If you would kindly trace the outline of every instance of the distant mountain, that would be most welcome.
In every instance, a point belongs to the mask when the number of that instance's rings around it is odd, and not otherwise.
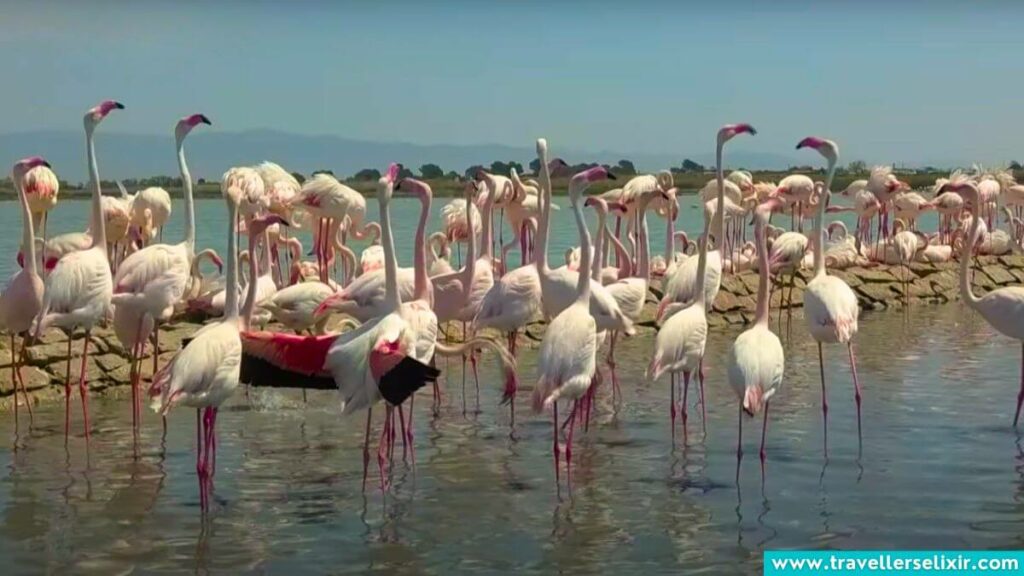
[[[306,174],[315,170],[328,169],[339,175],[350,175],[364,168],[381,168],[391,161],[398,161],[416,171],[422,164],[431,163],[459,172],[474,164],[488,164],[493,161],[517,161],[525,165],[536,156],[533,148],[491,144],[469,145],[426,145],[396,142],[363,141],[328,135],[315,136],[295,134],[271,130],[252,130],[241,132],[197,132],[188,139],[189,165],[194,178],[218,179],[231,166],[253,164],[263,160],[273,160],[291,170]],[[103,179],[117,179],[178,174],[172,137],[168,135],[138,135],[100,131],[96,139]],[[35,154],[43,155],[49,160],[61,178],[72,182],[85,181],[87,177],[84,155],[84,136],[81,132],[63,131],[35,131],[0,135],[0,166],[11,166],[16,159]],[[623,158],[633,161],[638,170],[649,171],[680,165],[685,157],[707,166],[714,163],[712,153],[680,154],[638,154],[610,151],[591,152],[556,148],[557,155],[572,163],[585,162],[614,163]],[[783,168],[799,163],[794,157],[770,153],[730,151],[729,166],[754,169]]]

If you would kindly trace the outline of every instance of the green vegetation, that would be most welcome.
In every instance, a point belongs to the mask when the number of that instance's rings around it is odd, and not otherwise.
[[[419,177],[429,183],[437,197],[461,196],[463,180],[482,170],[507,176],[513,168],[525,179],[533,178],[539,164],[535,158],[525,169],[519,162],[494,161],[489,166],[477,165],[469,167],[461,174],[451,171],[445,172],[441,166],[429,163],[419,167],[417,174],[404,166],[400,172],[401,177]],[[672,169],[675,185],[685,193],[693,193],[715,177],[712,170],[686,158],[680,166]],[[937,178],[947,177],[951,170],[928,167],[917,170],[895,170],[898,177],[916,189],[930,187]],[[752,171],[754,180],[776,182],[788,175],[797,173],[806,174],[815,179],[824,179],[824,168],[808,166],[794,166],[784,170],[770,170]],[[181,179],[176,177],[158,176],[149,178],[123,180],[129,191],[150,186],[162,186],[174,197],[181,197]],[[621,185],[638,171],[629,159],[621,159],[613,166],[605,165],[613,174],[620,176],[618,180],[597,183],[591,188],[596,194]],[[356,190],[371,197],[381,173],[378,169],[367,168],[341,180]],[[852,161],[836,174],[833,190],[841,190],[854,180],[868,177],[869,168],[864,161]],[[578,164],[565,171],[552,174],[556,195],[565,194],[569,175],[597,164]],[[63,198],[86,198],[89,193],[84,184],[60,181],[60,193]],[[200,198],[220,197],[219,183],[199,179],[195,188],[195,195]],[[9,200],[16,197],[9,178],[0,181],[0,200]],[[107,194],[118,195],[116,182],[103,180],[102,187]],[[1016,161],[1009,166],[1018,179],[1024,178],[1024,168]],[[324,169],[311,172],[310,177],[318,173],[335,174],[331,169]],[[292,173],[300,183],[306,179],[302,174]]]

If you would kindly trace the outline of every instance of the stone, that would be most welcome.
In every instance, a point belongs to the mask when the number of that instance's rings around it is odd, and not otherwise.
[[[864,284],[855,288],[855,293],[862,295],[868,302],[876,302],[885,303],[896,298],[900,294],[893,290],[893,284],[885,284],[873,282]]]
[[[945,270],[929,276],[927,279],[933,286],[935,292],[945,294],[951,291],[957,290],[959,285],[959,278],[958,274],[951,270]]]
[[[1014,268],[1024,269],[1024,256],[1020,255],[1005,255],[999,257],[999,261],[1003,264],[1009,267]]]
[[[737,296],[749,294],[750,290],[746,284],[738,277],[734,275],[729,275],[722,278],[721,289],[720,293],[723,292],[727,292]]]
[[[918,278],[909,284],[909,295],[913,298],[920,298],[929,299],[935,297],[935,292],[931,283],[924,278]]]
[[[867,268],[855,267],[848,269],[849,273],[853,275],[865,283],[893,282],[898,279],[889,271],[883,268]]]
[[[46,343],[45,341],[29,347],[26,352],[26,362],[32,365],[43,366],[55,363],[61,361],[66,361],[68,357],[67,350],[67,340]],[[81,351],[81,340],[72,341],[72,347],[71,354],[74,359]]]
[[[864,283],[856,276],[845,270],[829,270],[829,274],[841,279],[849,286],[853,288]]]
[[[107,354],[99,355],[95,357],[95,361],[103,371],[107,372],[111,372],[124,365],[128,364],[127,359],[119,355],[107,353]]]
[[[999,265],[989,265],[984,267],[982,271],[996,284],[1000,286],[1004,286],[1015,282],[1014,276],[1008,272],[1005,268]]]
[[[987,275],[980,270],[974,270],[972,286],[976,289],[989,290],[996,288],[996,283]]]
[[[724,315],[727,323],[731,325],[737,325],[745,323],[741,314],[737,312],[731,312]]]
[[[723,315],[719,314],[712,314],[707,316],[707,322],[710,327],[722,327],[728,324]]]
[[[1015,278],[1018,283],[1024,283],[1024,269],[1018,269],[1014,268],[1009,270],[1010,272]]]
[[[908,267],[916,276],[923,277],[932,274],[938,271],[938,269],[933,263],[915,262],[911,262]]]
[[[759,281],[759,277],[757,273],[749,272],[745,272],[738,277],[746,287],[749,293],[756,294]]]
[[[756,310],[756,301],[755,297],[751,296],[744,296],[739,298],[738,299],[742,311],[747,312],[754,313]]]
[[[731,293],[724,290],[720,290],[716,297],[713,305],[713,309],[718,312],[728,312],[741,309],[742,307],[737,297]]]

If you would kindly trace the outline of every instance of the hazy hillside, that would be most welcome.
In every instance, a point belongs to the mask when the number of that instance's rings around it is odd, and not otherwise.
[[[350,175],[364,167],[381,168],[391,161],[398,161],[415,170],[423,163],[436,163],[446,170],[462,171],[473,164],[488,164],[494,160],[517,161],[525,165],[536,156],[532,146],[514,147],[493,144],[467,145],[422,145],[397,142],[376,142],[355,140],[334,136],[307,136],[267,130],[255,130],[236,133],[196,132],[188,141],[190,167],[194,178],[218,178],[228,167],[272,159],[292,170],[307,174],[316,169],[332,169],[336,174]],[[104,179],[115,179],[177,174],[172,135],[137,135],[100,131],[96,140]],[[0,166],[10,166],[17,158],[39,153],[48,159],[62,178],[72,182],[85,180],[84,135],[79,131],[38,131],[25,133],[0,135]],[[570,162],[601,162],[614,163],[623,158],[632,160],[639,170],[649,171],[680,165],[685,157],[706,165],[713,164],[713,153],[649,155],[614,151],[591,152],[563,149],[553,146],[553,151]],[[786,167],[800,162],[793,157],[777,154],[736,151],[730,151],[730,166],[757,169]]]

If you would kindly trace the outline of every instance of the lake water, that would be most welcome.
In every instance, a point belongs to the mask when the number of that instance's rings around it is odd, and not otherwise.
[[[218,419],[220,445],[214,504],[206,516],[201,515],[194,466],[194,415],[186,409],[172,413],[164,442],[157,417],[146,413],[139,459],[133,459],[127,400],[104,399],[94,402],[94,432],[88,461],[80,435],[64,450],[60,403],[37,409],[35,430],[15,441],[11,415],[0,415],[0,429],[8,439],[0,450],[0,553],[8,573],[364,573],[645,573],[759,574],[765,548],[1019,548],[1024,546],[1024,442],[1010,425],[1017,387],[1020,348],[958,305],[865,314],[857,341],[864,395],[864,439],[859,457],[851,379],[843,351],[826,348],[830,401],[830,461],[823,459],[817,354],[799,321],[786,345],[787,369],[783,389],[772,403],[766,478],[763,485],[757,457],[760,422],[745,422],[745,457],[736,487],[736,401],[725,382],[726,353],[739,328],[714,330],[708,342],[708,435],[701,435],[698,406],[692,403],[688,443],[671,443],[667,380],[651,384],[642,378],[654,338],[650,331],[623,342],[618,351],[624,399],[617,411],[603,389],[589,434],[577,434],[573,496],[557,497],[552,469],[550,416],[525,414],[528,390],[521,390],[516,439],[510,439],[507,409],[499,406],[501,381],[491,360],[482,364],[481,414],[461,415],[461,367],[453,362],[445,372],[443,413],[433,419],[425,395],[416,404],[416,467],[401,463],[397,446],[393,490],[384,498],[377,487],[373,463],[368,491],[360,491],[363,417],[340,418],[333,393],[314,393],[305,407],[297,393],[254,391],[251,404],[239,397]],[[520,367],[526,389],[535,377],[536,352],[524,350]]]

